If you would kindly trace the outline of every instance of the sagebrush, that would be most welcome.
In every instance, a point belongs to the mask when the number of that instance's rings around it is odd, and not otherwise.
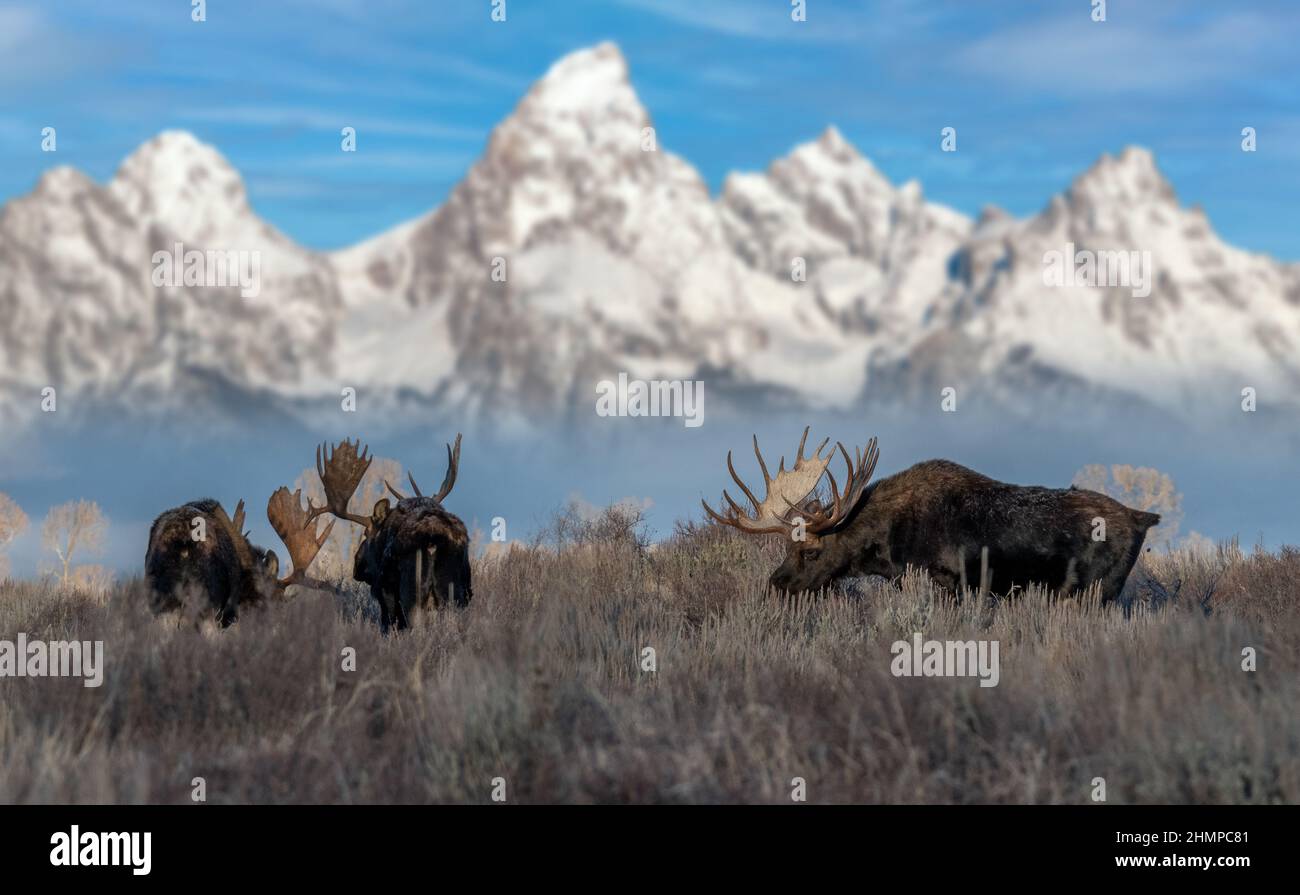
[[[1087,803],[1100,776],[1110,803],[1300,802],[1300,550],[1242,552],[1234,546],[1143,556],[1120,605],[1101,606],[1093,594],[1057,599],[1032,591],[1010,600],[953,599],[916,573],[895,582],[859,580],[832,594],[791,600],[764,592],[781,547],[712,527],[682,527],[668,541],[651,546],[635,520],[608,515],[595,521],[566,517],[531,543],[488,551],[474,561],[475,600],[466,610],[431,612],[407,633],[382,637],[369,595],[342,582],[335,593],[309,590],[246,615],[225,632],[181,616],[154,619],[139,581],[115,586],[106,601],[49,584],[6,583],[0,591],[0,635],[105,641],[106,679],[97,690],[70,679],[0,678],[0,800],[7,802],[189,802],[195,777],[204,778],[208,802],[488,802],[498,777],[511,803],[789,803],[793,778],[804,778],[809,802]],[[892,677],[890,645],[917,632],[934,639],[997,639],[1002,663],[999,686],[981,689],[975,679]],[[1257,671],[1241,668],[1246,648],[1257,653]],[[343,670],[346,647],[356,651],[356,671]],[[654,650],[656,671],[642,670],[647,647]]]

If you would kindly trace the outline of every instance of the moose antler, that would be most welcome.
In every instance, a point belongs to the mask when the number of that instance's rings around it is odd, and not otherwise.
[[[373,457],[367,456],[368,448],[362,447],[359,439],[354,443],[346,439],[330,450],[327,445],[318,446],[316,456],[317,468],[326,496],[326,506],[316,507],[308,500],[308,511],[306,517],[308,522],[327,512],[334,516],[360,525],[369,532],[372,525],[370,517],[350,513],[347,508],[350,501],[373,461]]]
[[[437,495],[433,499],[440,504],[453,488],[457,478],[462,436],[459,432],[456,436],[454,450],[451,444],[447,444],[448,460],[448,466],[443,482]],[[421,497],[423,496],[414,479],[413,474],[408,471],[408,478],[416,496]],[[396,499],[402,500],[406,497],[396,490],[389,482],[385,481],[386,486]]]
[[[830,485],[831,503],[829,508],[818,506],[807,512],[799,509],[806,519],[806,530],[818,534],[830,531],[839,526],[857,504],[873,473],[879,456],[876,439],[872,437],[865,450],[855,447],[856,466],[841,443],[837,442],[837,446],[844,458],[847,468],[846,486],[843,492],[839,491],[835,478],[828,467],[826,473]]]
[[[290,493],[287,487],[282,486],[269,498],[267,510],[268,520],[287,548],[292,566],[290,574],[276,583],[282,587],[304,582],[307,570],[332,532],[336,520],[332,520],[318,536],[314,512],[302,509],[301,489]]]
[[[802,456],[810,426],[804,430],[794,465],[789,471],[784,468],[784,457],[781,458],[777,476],[772,477],[763,458],[755,435],[753,439],[754,451],[764,478],[766,494],[761,502],[735,471],[730,450],[727,456],[727,467],[733,479],[754,507],[754,515],[747,515],[724,489],[723,496],[730,508],[725,514],[720,514],[702,501],[705,510],[715,521],[755,534],[785,532],[793,523],[785,518],[791,506],[795,506],[811,493],[825,472],[833,453],[829,453],[823,458],[820,453],[830,439],[825,439],[808,459]]]
[[[730,451],[727,456],[727,467],[733,479],[753,505],[755,512],[749,516],[724,489],[723,496],[729,506],[725,513],[718,513],[702,500],[706,513],[715,521],[751,534],[784,533],[796,524],[791,512],[807,516],[805,530],[814,533],[824,533],[839,525],[856,504],[873,473],[878,455],[875,438],[871,439],[865,455],[858,449],[856,469],[842,443],[836,443],[848,466],[848,478],[842,494],[828,468],[835,451],[820,456],[830,438],[823,440],[810,458],[803,455],[810,427],[805,427],[792,469],[786,470],[782,456],[776,477],[772,477],[763,458],[755,435],[753,441],[755,454],[765,481],[765,496],[760,502],[735,472]],[[833,501],[829,511],[819,509],[804,515],[801,505],[817,486],[824,474],[830,478]]]
[[[233,517],[227,514],[223,506],[217,503],[214,514],[218,521],[236,540],[249,538],[249,533],[244,531],[245,517],[244,502],[241,498],[237,505]]]

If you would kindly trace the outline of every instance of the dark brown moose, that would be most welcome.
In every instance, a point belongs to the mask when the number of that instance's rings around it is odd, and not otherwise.
[[[151,527],[145,562],[145,578],[154,611],[158,613],[179,609],[188,595],[198,596],[222,627],[235,623],[241,608],[255,605],[271,597],[281,596],[291,584],[308,583],[304,573],[329,535],[333,521],[318,538],[314,521],[307,521],[298,501],[299,495],[280,489],[268,504],[268,518],[285,543],[294,568],[289,577],[278,579],[279,563],[276,553],[253,544],[244,530],[244,502],[240,501],[232,519],[217,500],[209,498],[194,501],[161,513]]]
[[[325,445],[317,449],[317,468],[327,497],[325,507],[311,507],[305,517],[310,521],[325,513],[361,526],[365,534],[354,555],[353,579],[368,585],[380,609],[382,630],[407,628],[418,613],[430,606],[467,606],[472,596],[468,535],[464,522],[441,505],[455,484],[459,466],[461,437],[458,433],[454,449],[448,444],[448,467],[441,487],[434,497],[423,496],[413,477],[408,475],[415,497],[405,497],[388,482],[384,482],[397,501],[394,506],[386,497],[376,502],[368,516],[349,512],[348,505],[373,460],[359,442],[343,441],[330,450]]]
[[[1140,553],[1146,532],[1161,520],[1157,514],[1131,509],[1104,494],[1075,488],[1059,489],[1002,483],[948,460],[928,460],[871,484],[878,456],[875,438],[852,458],[841,443],[836,445],[847,466],[843,492],[828,467],[836,452],[821,453],[830,439],[824,440],[810,458],[803,455],[808,432],[806,428],[793,467],[786,471],[784,457],[775,476],[770,475],[754,437],[754,448],[767,490],[760,501],[737,475],[729,451],[726,462],[732,477],[754,508],[748,514],[724,491],[726,506],[720,514],[704,503],[711,519],[750,534],[780,534],[789,539],[785,560],[770,576],[771,587],[789,593],[821,590],[842,577],[876,575],[896,579],[910,566],[926,570],[937,584],[959,593],[963,584],[978,582],[1001,595],[1035,583],[1064,594],[1099,584],[1103,602],[1117,598]],[[830,483],[826,501],[812,496],[824,476]]]

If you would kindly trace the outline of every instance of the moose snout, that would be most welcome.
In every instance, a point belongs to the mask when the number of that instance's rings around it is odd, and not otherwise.
[[[813,582],[804,579],[808,576],[802,576],[784,566],[780,566],[769,576],[769,587],[778,593],[787,596],[792,596],[813,589]]]
[[[769,587],[778,593],[785,595],[790,595],[795,592],[790,578],[779,570],[770,574],[769,581]]]

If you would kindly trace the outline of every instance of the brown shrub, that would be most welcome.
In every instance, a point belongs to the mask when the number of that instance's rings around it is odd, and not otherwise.
[[[1031,592],[1009,601],[939,599],[924,575],[868,582],[819,598],[787,600],[764,592],[779,547],[712,527],[682,527],[667,541],[650,547],[622,524],[494,552],[475,562],[475,601],[466,611],[433,613],[404,635],[381,637],[363,592],[299,591],[291,601],[248,613],[224,633],[148,614],[139,582],[117,584],[106,604],[47,585],[9,584],[0,595],[0,637],[104,640],[107,669],[98,690],[67,679],[0,678],[0,802],[186,802],[192,777],[203,776],[212,802],[487,802],[496,776],[506,778],[508,799],[517,802],[789,802],[792,777],[804,777],[812,802],[1087,802],[1093,777],[1105,777],[1110,802],[1294,802],[1300,800],[1300,551],[1182,553],[1144,556],[1127,618],[1122,607]],[[935,639],[988,639],[1000,642],[1001,683],[982,689],[974,679],[893,677],[890,646],[916,632]],[[1258,651],[1258,671],[1240,668],[1246,646]],[[645,648],[655,650],[656,672],[640,670]],[[356,671],[342,670],[346,647],[356,650]]]

